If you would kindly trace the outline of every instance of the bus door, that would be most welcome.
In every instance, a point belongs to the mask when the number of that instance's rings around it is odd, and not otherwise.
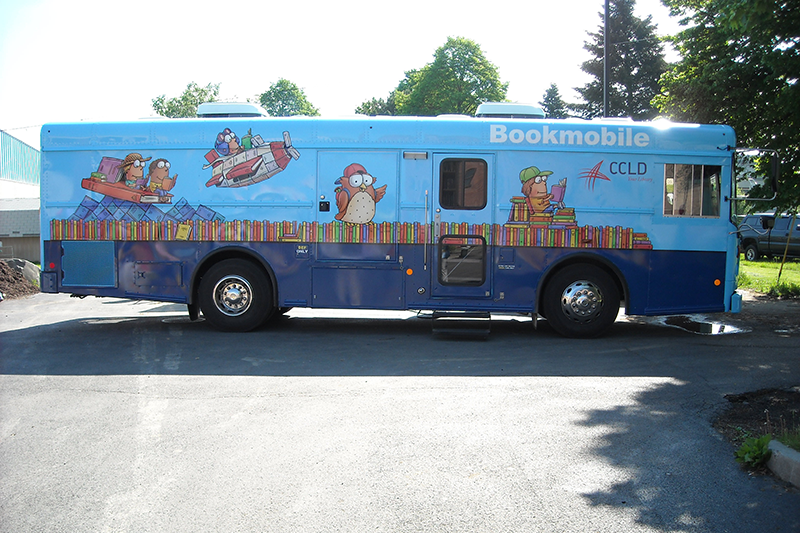
[[[403,279],[397,243],[386,236],[386,225],[391,225],[398,217],[398,152],[336,150],[319,152],[317,163],[317,194],[316,217],[319,234],[314,245],[312,268],[313,307],[374,308],[399,309],[404,306]]]
[[[487,242],[492,222],[493,210],[493,154],[434,154],[433,161],[434,170],[432,223],[433,229],[431,252],[431,295],[435,298],[492,298],[491,255]]]

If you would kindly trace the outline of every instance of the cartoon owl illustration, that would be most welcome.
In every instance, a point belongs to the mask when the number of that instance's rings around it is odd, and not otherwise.
[[[356,224],[366,224],[371,222],[375,214],[375,205],[385,194],[386,185],[375,189],[373,185],[376,180],[361,164],[353,163],[345,168],[343,175],[334,182],[339,185],[336,189],[336,202],[339,212],[335,215],[335,219]]]

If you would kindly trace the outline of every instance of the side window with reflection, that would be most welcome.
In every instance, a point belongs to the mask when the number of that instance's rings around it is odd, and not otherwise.
[[[450,158],[442,161],[440,165],[440,181],[439,185],[440,191],[439,197],[442,208],[447,209],[478,210],[483,209],[487,203],[487,163],[481,159],[460,159]]]
[[[666,164],[664,175],[664,216],[720,217],[721,166],[711,165]]]
[[[486,262],[486,242],[483,237],[475,235],[445,235],[440,238],[439,247],[440,267],[438,275],[439,282],[445,285],[456,285],[479,286],[485,282]]]

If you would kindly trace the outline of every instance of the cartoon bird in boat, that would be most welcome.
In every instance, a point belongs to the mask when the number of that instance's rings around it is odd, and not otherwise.
[[[215,145],[215,149],[208,152],[205,157],[208,162],[202,169],[212,168],[212,178],[206,183],[206,187],[239,187],[248,186],[265,180],[284,170],[292,159],[298,159],[301,155],[291,144],[290,132],[283,132],[283,141],[265,142],[259,134],[254,136],[249,132],[245,138],[241,139],[227,127],[218,135]]]

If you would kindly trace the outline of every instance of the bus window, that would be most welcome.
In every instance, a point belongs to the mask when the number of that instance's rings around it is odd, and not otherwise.
[[[703,167],[703,176],[702,209],[701,216],[715,217],[719,217],[720,213],[720,177],[721,167],[717,166],[709,166],[707,165]]]
[[[479,210],[485,208],[487,201],[487,163],[480,159],[444,159],[440,165],[440,205],[446,209],[464,209]]]
[[[439,273],[439,282],[445,285],[463,285],[478,286],[483,284],[485,280],[486,243],[483,237],[477,236],[468,236],[446,235],[441,238],[439,245],[439,251],[441,259]]]
[[[665,164],[664,215],[673,216],[720,217],[720,166],[707,165]]]

